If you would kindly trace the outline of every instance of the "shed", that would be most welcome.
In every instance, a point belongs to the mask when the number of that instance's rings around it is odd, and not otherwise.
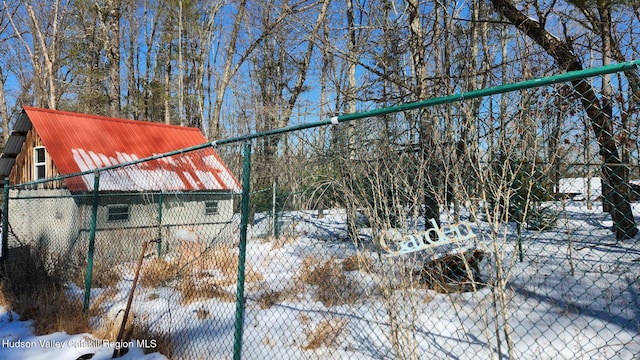
[[[198,147],[208,142],[199,129],[195,128],[29,107],[24,107],[14,126],[4,152],[0,157],[0,177],[9,178],[10,184],[30,184],[29,186],[11,187],[9,205],[10,236],[14,242],[46,244],[51,250],[70,254],[83,245],[89,232],[95,179],[92,170],[110,168],[100,172],[96,229],[96,244],[103,244],[102,251],[136,252],[142,240],[160,237],[168,247],[173,240],[195,241],[201,244],[233,241],[233,199],[241,191],[240,184],[212,146]],[[193,151],[181,150],[199,147]],[[136,160],[150,158],[142,163]],[[82,176],[72,175],[84,171]],[[132,246],[132,251],[123,250]],[[173,156],[160,156],[169,153]]]

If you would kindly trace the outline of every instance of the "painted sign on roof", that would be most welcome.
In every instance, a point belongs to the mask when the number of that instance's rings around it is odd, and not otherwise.
[[[36,131],[42,140],[58,171],[63,175],[103,168],[125,163],[203,144],[207,142],[199,129],[133,120],[120,119],[44,109],[25,107],[24,110]],[[100,176],[100,191],[160,191],[221,190],[240,191],[240,184],[212,147],[205,147],[198,150],[160,158],[102,172]],[[93,174],[66,179],[67,188],[72,191],[90,191],[93,187]]]

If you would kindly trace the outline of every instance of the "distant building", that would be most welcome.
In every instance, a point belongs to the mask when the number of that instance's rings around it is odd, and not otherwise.
[[[572,199],[578,201],[582,201],[587,199],[596,200],[602,196],[602,189],[601,178],[597,177],[588,178],[584,177],[577,178],[563,178],[559,180],[558,193],[567,195]]]

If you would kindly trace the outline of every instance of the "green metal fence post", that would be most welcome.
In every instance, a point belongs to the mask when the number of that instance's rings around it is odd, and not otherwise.
[[[92,276],[94,256],[95,241],[95,237],[97,221],[97,216],[99,185],[99,172],[94,173],[94,181],[92,203],[92,213],[89,237],[88,253],[87,258],[87,266],[85,280],[85,285],[84,302],[83,311],[86,313],[89,309]]]
[[[9,188],[9,179],[5,177],[4,184],[3,196],[2,215],[2,235],[1,258],[3,263],[5,262],[8,254],[8,216]]]
[[[517,237],[517,242],[518,252],[519,262],[523,262],[523,257],[522,238],[522,229],[524,225],[522,224],[518,224]]]
[[[276,192],[276,183],[274,180],[272,187],[272,234],[274,241],[279,235],[277,227],[277,220],[276,199],[277,201]]]
[[[161,258],[162,242],[162,222],[163,214],[162,216],[163,200],[163,192],[159,192],[158,209],[158,218],[157,247],[157,256]]]
[[[241,209],[240,236],[238,262],[238,274],[236,304],[235,326],[234,337],[234,360],[241,360],[242,338],[244,311],[244,294],[246,247],[249,207],[250,186],[251,146],[250,140],[244,143],[244,155],[242,189]]]

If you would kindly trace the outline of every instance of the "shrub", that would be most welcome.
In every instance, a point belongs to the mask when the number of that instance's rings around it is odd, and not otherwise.
[[[558,219],[558,213],[552,209],[545,207],[539,206],[535,206],[530,209],[528,215],[526,219],[527,223],[527,229],[532,230],[539,231],[543,231],[555,227]]]
[[[370,259],[364,255],[360,254],[356,254],[348,257],[342,260],[342,269],[347,272],[352,271],[362,270],[368,272],[369,272],[372,266],[371,259]]]
[[[4,272],[0,280],[0,287],[4,301],[9,308],[20,314],[22,319],[32,319],[35,335],[64,331],[71,334],[81,333],[89,331],[89,324],[88,317],[82,310],[82,304],[79,299],[68,298],[66,284],[78,275],[67,269],[66,261],[51,257],[45,247],[32,248],[28,246],[11,250],[12,254],[8,256],[11,260],[7,262]]]
[[[357,284],[346,276],[338,262],[335,258],[331,258],[325,261],[320,261],[313,257],[307,257],[303,262],[301,270],[300,279],[307,284],[317,286],[315,297],[326,306],[329,307],[338,305],[355,303],[360,295]]]
[[[313,331],[305,331],[308,341],[306,345],[302,347],[305,350],[312,350],[323,346],[337,348],[338,339],[347,323],[347,321],[343,319],[334,319],[330,320],[325,320],[319,323]]]
[[[537,209],[540,205],[540,202],[553,200],[551,189],[553,185],[549,174],[542,172],[535,163],[525,159],[509,158],[501,156],[499,161],[494,162],[492,169],[496,185],[505,180],[509,190],[506,197],[504,194],[496,195],[500,198],[491,200],[491,207],[498,207],[498,215],[501,221],[512,221],[520,224],[527,223],[532,216],[535,218]]]
[[[271,213],[273,209],[273,191],[270,187],[269,190],[261,191],[253,194],[250,199],[250,203],[254,210],[259,213],[263,212],[267,212]],[[283,210],[288,197],[291,192],[290,190],[280,187],[276,187],[276,200],[275,205],[277,214]]]
[[[176,265],[161,258],[153,258],[145,264],[141,271],[140,280],[140,284],[145,287],[156,288],[163,286],[169,281],[175,278],[177,269]]]
[[[280,301],[283,295],[282,291],[267,290],[260,295],[257,300],[258,306],[262,309],[267,309],[271,307]]]

